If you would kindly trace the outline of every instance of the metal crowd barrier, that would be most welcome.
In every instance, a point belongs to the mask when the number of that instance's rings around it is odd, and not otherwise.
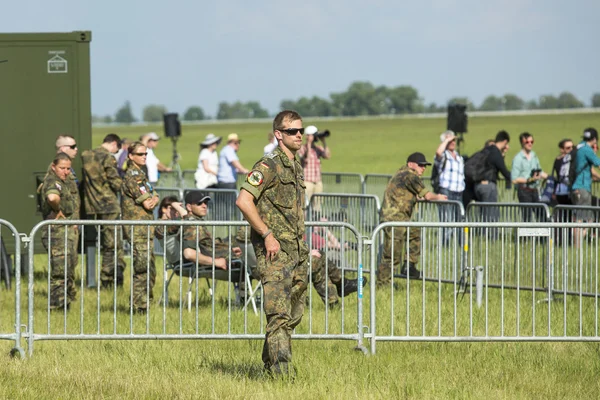
[[[337,193],[362,194],[364,177],[360,174],[354,173],[336,173],[322,172],[321,176],[323,185],[323,193]]]
[[[12,285],[4,290],[0,288],[0,340],[5,340],[14,341],[14,346],[11,350],[10,354],[14,357],[18,356],[23,359],[25,354],[21,344],[21,256],[20,236],[15,227],[7,221],[0,219],[0,240],[3,242],[11,236],[14,243],[14,263],[15,269],[14,296],[9,295],[13,290]],[[4,272],[9,274],[6,278],[8,283],[10,279],[10,270]],[[8,254],[1,254],[3,259],[8,258]],[[3,245],[0,252],[6,249]],[[2,260],[3,263],[8,260]],[[34,247],[31,244],[30,248]]]
[[[380,206],[379,199],[373,195],[333,193],[320,193],[312,195],[307,210],[306,221],[319,221],[320,218],[325,217],[329,221],[342,222],[346,222],[354,226],[363,235],[368,236],[379,223],[379,212]]]
[[[236,283],[234,263],[231,256],[227,271],[215,268],[214,264],[205,268],[193,263],[192,268],[181,267],[182,277],[173,279],[171,286],[178,285],[178,290],[167,290],[166,282],[169,271],[178,271],[177,266],[169,264],[165,258],[155,258],[156,280],[153,291],[155,297],[150,296],[151,279],[147,277],[140,287],[146,287],[145,299],[149,307],[145,313],[138,314],[133,306],[134,263],[138,253],[132,250],[125,255],[126,266],[124,283],[122,288],[115,283],[110,287],[89,289],[84,286],[85,256],[76,256],[74,286],[78,292],[71,299],[70,304],[65,303],[57,309],[51,309],[50,294],[52,266],[50,261],[53,253],[49,250],[47,256],[35,256],[31,245],[29,251],[28,321],[25,336],[28,343],[28,354],[32,355],[35,342],[45,340],[103,340],[264,339],[266,318],[262,309],[258,315],[246,310],[250,297],[262,291],[254,289],[247,279],[244,297],[239,295],[240,283]],[[295,330],[294,339],[342,339],[356,341],[363,351],[363,310],[362,287],[357,295],[340,296],[338,310],[330,310],[313,291],[311,284],[303,321]],[[156,226],[166,226],[164,221],[84,221],[48,220],[35,225],[29,237],[31,243],[46,231],[50,249],[54,241],[65,239],[61,248],[68,253],[70,246],[65,228],[58,231],[66,234],[53,238],[51,228],[87,225],[120,227],[129,234],[131,240],[151,248],[152,232]],[[317,244],[314,235],[326,235],[326,229],[334,233],[342,244],[347,241],[358,243],[355,250],[361,260],[362,240],[359,232],[350,224],[338,222],[309,222],[310,242]],[[236,241],[235,236],[239,228],[247,226],[247,222],[185,221],[168,221],[169,225],[183,227],[192,226],[198,231],[201,226],[206,227],[215,239],[216,227],[226,227],[228,234],[224,239],[231,255],[235,246],[248,247],[249,234],[246,229],[244,243]],[[322,242],[319,249],[325,253],[327,277],[334,265],[343,270],[349,269],[344,252],[351,251],[343,246],[336,249],[323,248]],[[241,263],[246,266],[249,275],[253,274],[252,258],[246,253],[241,256]],[[151,258],[148,254],[141,260],[145,269],[138,272],[151,275]],[[198,278],[186,285],[189,275],[193,278],[207,277],[213,283],[206,291]],[[77,245],[83,247],[85,231],[81,230]],[[222,279],[233,284],[215,285],[216,279]],[[362,275],[362,264],[358,264],[356,274]],[[316,261],[314,257],[308,260],[311,269]],[[18,340],[18,336],[10,335],[10,340]],[[164,301],[157,302],[159,292]],[[342,273],[342,288],[346,279]],[[99,248],[95,257],[100,258]],[[213,238],[213,250],[217,244]],[[34,263],[38,265],[34,275]]]
[[[385,191],[390,179],[392,178],[392,175],[384,174],[367,174],[364,176],[364,180],[362,192],[364,194],[374,195],[378,197],[382,202]]]
[[[180,183],[179,171],[166,171],[164,172],[160,172],[158,182],[156,183],[156,187],[165,187],[169,188],[174,187],[178,187]]]
[[[182,173],[182,187],[188,189],[192,188],[196,188],[195,175],[196,170],[183,170]]]
[[[489,238],[484,241],[469,241],[467,246],[469,253],[466,275],[458,262],[459,245],[422,247],[418,266],[425,273],[418,279],[397,279],[389,285],[378,287],[376,279],[377,257],[371,253],[371,309],[370,332],[364,336],[371,340],[371,354],[376,353],[376,341],[600,341],[598,318],[598,238],[594,236],[590,246],[592,250],[579,257],[576,265],[569,266],[571,272],[555,268],[563,261],[563,252],[581,254],[582,247],[568,247],[557,252],[552,245],[555,229],[587,229],[596,233],[600,231],[600,223],[581,224],[521,223],[446,223],[447,228],[467,229],[471,238],[473,231],[495,228],[501,235],[493,241]],[[577,291],[570,291],[553,286],[553,282],[563,280],[574,271],[579,271],[589,264],[593,265],[587,276],[578,275],[579,279],[592,282],[594,286],[593,296],[586,296],[581,285]],[[422,230],[424,238],[429,230],[438,231],[440,223],[410,222],[381,224],[374,232],[369,243],[376,245],[383,229],[401,228]],[[451,284],[444,283],[440,273],[445,267],[447,251],[454,255],[449,263],[454,278]],[[433,270],[437,270],[438,280],[424,279]],[[406,258],[410,256],[410,246],[407,240],[403,245]],[[510,257],[509,246],[517,257]],[[476,259],[473,254],[484,254],[482,258]]]
[[[466,216],[468,222],[546,222],[551,221],[551,215],[549,207],[545,204],[541,203],[494,203],[472,202],[467,206]]]

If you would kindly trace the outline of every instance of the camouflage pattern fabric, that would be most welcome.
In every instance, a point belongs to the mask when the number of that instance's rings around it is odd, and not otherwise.
[[[156,274],[153,248],[154,226],[124,226],[124,233],[127,240],[131,243],[133,259],[133,280],[132,285],[133,307],[145,311],[148,307],[148,301],[153,299],[153,289]],[[146,176],[138,166],[132,163],[128,166],[121,189],[122,197],[122,212],[124,220],[153,220],[153,212],[145,209],[142,204],[146,200],[156,195],[152,186],[148,182]],[[133,237],[130,236],[133,229]]]
[[[325,252],[320,250],[321,258],[311,257],[311,278],[315,289],[325,304],[336,304],[339,300],[339,295],[335,283],[339,283],[342,279],[341,272],[335,262],[331,259],[327,260]]]
[[[230,257],[229,244],[222,242],[220,238],[215,238],[214,249],[213,251],[213,240],[212,235],[206,226],[185,226],[183,232],[183,249],[191,248],[195,250],[199,248],[202,254],[215,258],[225,258],[229,262]],[[183,219],[187,221],[203,221],[205,220],[190,213]]]
[[[430,191],[425,188],[421,178],[418,174],[407,166],[402,166],[387,185],[381,210],[381,222],[410,221],[413,212],[417,204],[418,197],[422,198]],[[391,229],[384,229],[384,245],[381,263],[378,268],[378,276],[377,281],[378,285],[390,284],[393,267],[398,265],[406,259],[403,253],[406,246],[406,228],[394,228],[393,253],[393,266],[392,262],[392,248]],[[420,254],[420,229],[412,228],[409,234],[409,261],[417,264]]]
[[[50,289],[50,308],[62,308],[67,301],[67,305],[76,298],[76,290],[74,283],[74,274],[78,258],[77,254],[78,232],[76,225],[68,226],[51,226],[43,228],[42,235],[42,243],[45,249],[50,252]],[[42,196],[42,211],[45,220],[55,219],[56,215],[47,201],[47,195],[54,194],[60,196],[59,209],[67,219],[77,219],[80,201],[74,179],[61,180],[50,168],[40,189]]]
[[[273,236],[279,241],[281,248],[274,260],[266,260],[266,252],[263,238],[252,229],[251,238],[257,259],[256,274],[260,277],[264,292],[263,304],[267,321],[266,334],[262,357],[266,368],[274,372],[287,372],[291,367],[290,363],[292,359],[291,336],[292,331],[301,321],[304,309],[308,272],[308,247],[303,239],[304,228],[305,187],[302,167],[297,159],[290,160],[279,146],[274,152],[264,157],[255,164],[241,188],[253,195],[260,216],[272,232]]]
[[[117,264],[116,278],[118,283],[122,283],[124,270],[126,265],[124,259],[124,249],[119,245],[122,241],[122,228],[119,226],[111,226],[105,225],[100,228],[101,236],[101,251],[102,257],[101,278],[101,282],[106,285],[112,284],[115,279],[115,247],[116,249],[116,266]],[[97,214],[95,217],[96,220],[119,220],[119,214]]]
[[[98,149],[84,151],[82,155],[83,165],[83,181],[85,209],[87,214],[120,214],[120,208],[117,194],[121,191],[122,180],[118,173],[116,161],[112,154],[103,147],[96,148]]]

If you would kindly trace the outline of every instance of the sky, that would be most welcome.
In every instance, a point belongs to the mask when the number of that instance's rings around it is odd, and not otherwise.
[[[190,105],[200,105],[208,115],[215,115],[219,103],[256,100],[272,114],[278,111],[281,100],[315,95],[327,98],[333,92],[344,92],[352,82],[360,80],[388,86],[409,85],[415,87],[426,103],[444,104],[452,97],[465,96],[478,105],[489,94],[515,93],[527,101],[545,94],[557,95],[562,91],[570,91],[588,105],[593,94],[600,91],[600,43],[597,25],[600,14],[600,0],[505,0],[490,2],[475,0],[370,0],[307,0],[295,2],[268,0],[243,1],[123,0],[83,1],[61,0],[21,0],[4,3],[0,15],[0,32],[67,32],[79,30],[92,30],[91,58],[92,112],[97,115],[113,114],[128,99],[138,117],[146,104],[163,104],[169,111],[183,113]]]

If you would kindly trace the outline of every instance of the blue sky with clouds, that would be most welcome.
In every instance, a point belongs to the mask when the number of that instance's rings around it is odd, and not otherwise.
[[[515,93],[527,100],[568,89],[588,105],[593,93],[600,92],[600,48],[597,24],[600,16],[600,1],[596,0],[504,0],[491,2],[471,0],[427,0],[423,1],[383,0],[308,0],[292,3],[271,0],[206,2],[202,1],[110,0],[85,2],[68,0],[22,0],[4,4],[0,19],[0,31],[5,32],[33,32],[91,30],[92,108],[94,114],[113,114],[125,100],[130,100],[138,117],[143,106],[150,103],[163,104],[171,111],[182,112],[190,105],[200,105],[213,116],[220,101],[257,100],[271,112],[277,111],[281,99],[317,95],[326,97],[332,92],[344,91],[352,81],[367,80],[376,85],[413,85],[426,102],[444,103],[453,96],[467,96],[478,105],[489,94]]]

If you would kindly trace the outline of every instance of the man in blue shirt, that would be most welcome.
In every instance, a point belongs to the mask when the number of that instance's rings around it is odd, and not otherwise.
[[[247,174],[249,171],[241,164],[237,155],[241,141],[236,133],[232,133],[228,135],[227,145],[221,150],[219,161],[218,177],[218,188],[232,189],[236,189],[237,173]]]
[[[591,170],[592,166],[600,167],[600,159],[595,153],[593,148],[597,143],[598,135],[596,129],[592,128],[588,128],[584,130],[583,141],[577,147],[577,153],[574,161],[575,163],[575,178],[572,183],[571,188],[571,200],[574,205],[583,206],[591,206],[592,199],[591,192],[592,177]],[[590,220],[590,211],[577,213],[577,221]]]

